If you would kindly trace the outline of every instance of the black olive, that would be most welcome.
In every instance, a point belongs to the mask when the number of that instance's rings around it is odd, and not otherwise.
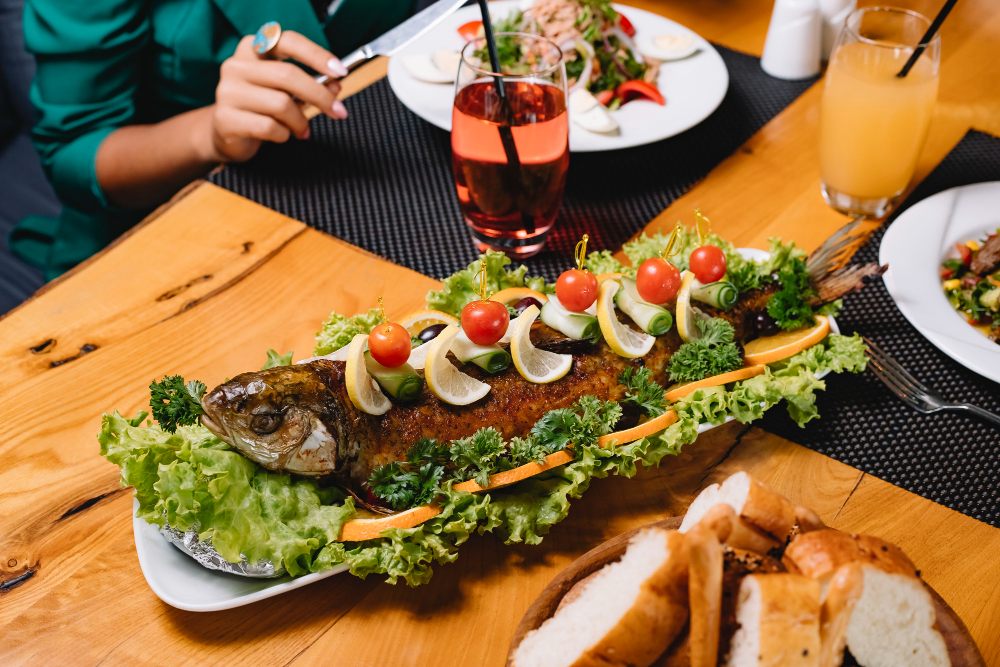
[[[518,301],[513,307],[519,316],[524,310],[533,305],[541,309],[543,304],[533,297],[526,297]]]
[[[774,335],[780,332],[780,329],[775,321],[770,315],[765,312],[757,314],[754,325],[759,335],[763,337]]]
[[[259,435],[264,435],[272,433],[279,428],[283,420],[283,415],[280,413],[264,413],[257,414],[252,417],[250,425],[252,430]]]
[[[435,338],[446,328],[447,324],[436,324],[427,327],[420,331],[418,338],[425,343],[429,342]]]

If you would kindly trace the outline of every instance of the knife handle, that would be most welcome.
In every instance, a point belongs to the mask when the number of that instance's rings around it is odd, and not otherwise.
[[[348,70],[352,70],[359,65],[372,59],[376,55],[372,50],[369,45],[364,45],[344,57],[341,62]],[[319,108],[312,104],[304,104],[302,107],[302,111],[308,121],[322,112]],[[331,76],[324,74],[315,77],[315,81],[320,84],[324,84],[331,80]]]

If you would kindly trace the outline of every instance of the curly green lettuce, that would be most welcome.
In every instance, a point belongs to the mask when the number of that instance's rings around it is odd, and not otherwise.
[[[350,343],[356,334],[369,334],[373,328],[384,321],[378,308],[372,308],[366,312],[358,314],[352,317],[346,317],[335,312],[323,323],[321,331],[317,333],[314,355],[319,356],[329,354]]]
[[[512,270],[505,268],[512,262],[503,252],[489,250],[464,270],[459,271],[442,280],[443,285],[442,289],[429,291],[426,299],[428,308],[444,312],[459,317],[463,308],[469,303],[478,299],[479,279],[476,274],[480,271],[481,260],[485,258],[487,262],[487,288],[490,293],[512,287],[527,287],[543,293],[554,293],[554,286],[546,284],[544,279],[539,277],[526,277],[527,267],[522,265]]]

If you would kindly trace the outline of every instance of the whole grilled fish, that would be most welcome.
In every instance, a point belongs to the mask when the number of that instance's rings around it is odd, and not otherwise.
[[[493,426],[506,438],[526,436],[536,422],[549,410],[571,406],[583,394],[607,400],[621,401],[625,390],[617,379],[630,366],[645,365],[659,384],[667,386],[669,359],[682,343],[675,328],[657,339],[650,353],[640,359],[626,359],[613,352],[603,340],[594,343],[569,339],[537,320],[530,331],[533,343],[540,348],[574,355],[572,370],[563,379],[546,385],[525,381],[513,366],[492,376],[473,364],[462,365],[462,371],[492,386],[485,398],[469,406],[454,406],[441,402],[426,388],[413,402],[395,404],[380,417],[362,412],[353,405],[346,391],[345,362],[320,359],[306,363],[241,374],[203,396],[203,425],[264,468],[311,476],[329,475],[364,499],[366,483],[374,469],[396,460],[404,460],[408,449],[423,436],[444,442],[470,436],[480,428]],[[867,276],[880,274],[886,268],[873,265],[846,268],[835,267],[829,243],[844,245],[846,237],[840,232],[811,257],[809,262],[820,267],[820,277],[812,281],[824,302],[861,288]],[[775,286],[746,293],[730,311],[703,307],[711,316],[724,318],[734,326],[738,342],[752,339],[757,315],[765,311]]]

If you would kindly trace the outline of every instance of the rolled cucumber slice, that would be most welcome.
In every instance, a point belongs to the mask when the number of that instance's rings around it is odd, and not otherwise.
[[[463,363],[473,363],[490,373],[496,373],[505,369],[510,365],[511,359],[509,353],[497,345],[483,346],[473,343],[462,330],[456,337],[452,344],[450,351],[454,354],[457,359]]]
[[[384,367],[372,358],[370,351],[365,351],[365,363],[368,373],[374,377],[383,390],[396,399],[403,402],[415,399],[420,393],[424,385],[424,380],[409,363],[405,363],[401,366],[394,368]]]
[[[738,291],[733,283],[724,280],[704,285],[695,280],[691,292],[691,298],[718,308],[727,309],[733,306],[738,298]]]
[[[549,300],[542,307],[540,314],[541,321],[570,338],[577,339],[589,339],[596,340],[600,334],[600,328],[597,317],[586,313],[577,313],[569,311],[562,306],[554,295],[550,295]]]
[[[639,294],[634,279],[623,276],[621,280],[622,287],[615,296],[615,302],[618,308],[627,315],[641,328],[649,335],[658,336],[667,333],[673,324],[673,319],[669,311],[662,307],[643,300]]]

